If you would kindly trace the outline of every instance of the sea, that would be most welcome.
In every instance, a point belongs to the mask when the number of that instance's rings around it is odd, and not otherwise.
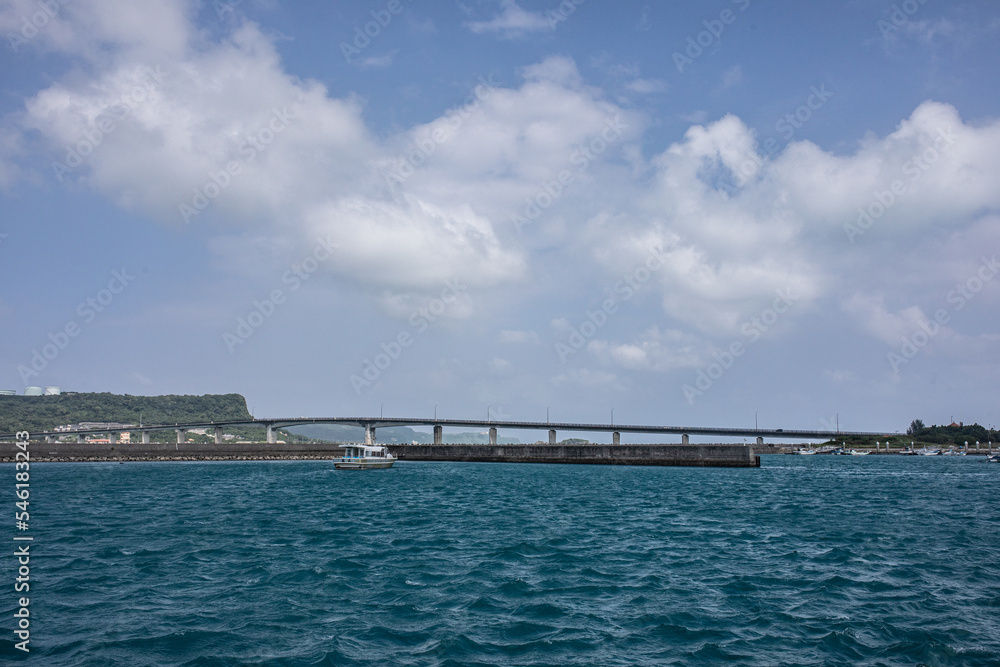
[[[253,665],[999,665],[1000,652],[1000,467],[979,457],[856,457],[767,455],[759,469],[401,462],[390,470],[338,471],[324,461],[143,463],[36,463],[30,469],[30,593],[15,594],[14,507],[9,507],[8,551],[0,576],[0,663],[56,666]],[[20,595],[30,595],[30,653],[15,649],[15,613]],[[13,506],[14,466],[0,465],[0,494]]]

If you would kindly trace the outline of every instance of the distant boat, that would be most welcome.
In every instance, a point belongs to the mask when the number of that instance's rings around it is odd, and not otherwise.
[[[333,460],[336,469],[368,469],[391,468],[398,458],[390,453],[385,446],[363,445],[346,445],[344,456]]]
[[[925,447],[924,449],[916,451],[916,454],[923,456],[939,456],[942,454],[940,449],[936,449],[930,450]]]
[[[996,454],[989,454],[986,459],[986,462],[991,463],[1000,463],[1000,453]]]
[[[868,455],[872,452],[868,451],[859,451],[855,450],[851,449],[853,450],[849,450],[849,454],[853,456],[863,456]]]
[[[815,450],[807,449],[799,449],[790,453],[797,455],[814,455],[817,453]]]

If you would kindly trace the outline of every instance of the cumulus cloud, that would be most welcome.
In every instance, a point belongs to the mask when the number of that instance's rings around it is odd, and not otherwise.
[[[700,367],[708,356],[710,348],[701,338],[678,330],[661,330],[654,326],[629,342],[620,342],[604,340],[594,340],[588,343],[587,349],[603,363],[631,370],[669,372],[680,369]]]
[[[499,33],[506,38],[516,38],[531,32],[535,32],[551,30],[553,26],[542,13],[530,12],[520,7],[515,0],[501,0],[502,12],[489,21],[476,21],[465,23],[472,32],[479,34],[494,32]]]
[[[348,250],[321,270],[380,294],[387,309],[397,314],[437,293],[445,280],[460,280],[474,290],[521,283],[529,275],[538,245],[548,247],[547,259],[608,284],[635,272],[655,252],[660,261],[641,291],[671,322],[647,336],[615,343],[594,341],[592,353],[622,367],[667,370],[690,363],[704,342],[670,338],[667,332],[687,330],[707,340],[733,334],[785,289],[798,295],[791,320],[823,300],[838,304],[866,330],[888,335],[892,317],[857,299],[851,270],[879,261],[889,244],[914,248],[913,233],[944,227],[950,234],[970,227],[1000,207],[1000,122],[965,123],[953,106],[933,101],[924,102],[889,135],[862,137],[852,150],[836,153],[806,141],[794,141],[778,153],[760,151],[754,132],[733,114],[710,121],[699,114],[682,138],[648,160],[640,140],[649,120],[609,100],[603,91],[586,84],[573,59],[557,55],[522,68],[518,85],[506,87],[487,79],[471,83],[466,100],[426,123],[378,136],[364,120],[362,101],[350,95],[334,97],[323,85],[288,74],[272,41],[249,21],[215,42],[191,25],[188,5],[158,0],[135,10],[129,3],[80,0],[64,7],[26,46],[88,57],[89,67],[61,78],[27,100],[24,113],[6,118],[0,133],[0,184],[9,186],[25,166],[17,156],[30,151],[51,156],[50,181],[87,186],[137,213],[175,225],[201,225],[220,230],[215,249],[222,258],[241,233],[275,240],[274,250],[297,254],[327,235]],[[548,29],[547,19],[508,2],[492,21],[469,24],[471,31],[509,33]],[[14,31],[35,3],[16,0],[0,8],[0,25]],[[532,203],[544,202],[545,213],[524,230],[511,224]],[[630,75],[632,91],[653,92],[662,86]],[[554,191],[561,173],[570,178]]]

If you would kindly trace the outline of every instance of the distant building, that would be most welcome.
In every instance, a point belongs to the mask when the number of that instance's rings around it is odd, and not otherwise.
[[[54,428],[54,432],[71,432],[89,430],[114,429],[123,429],[134,428],[135,424],[111,422],[82,422],[77,424],[58,426]]]

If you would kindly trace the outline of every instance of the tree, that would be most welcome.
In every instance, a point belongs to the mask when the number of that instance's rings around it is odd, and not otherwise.
[[[914,419],[911,423],[907,431],[907,435],[913,436],[918,434],[926,428],[923,422],[919,419]]]

